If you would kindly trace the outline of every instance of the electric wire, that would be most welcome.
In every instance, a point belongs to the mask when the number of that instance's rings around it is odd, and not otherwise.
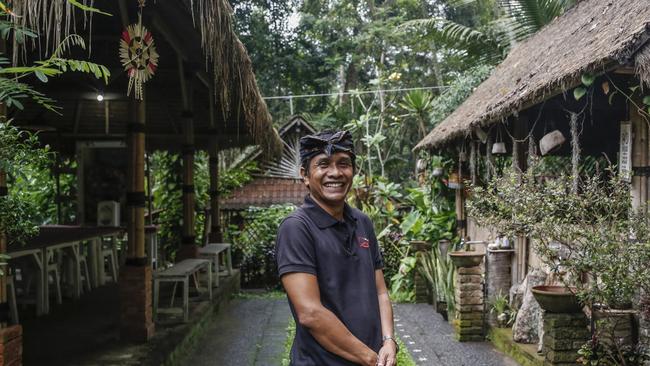
[[[450,86],[429,86],[427,87],[399,88],[391,89],[379,89],[375,90],[355,91],[338,92],[328,93],[306,94],[294,95],[288,94],[290,95],[273,96],[263,97],[264,100],[283,99],[305,98],[316,97],[338,96],[347,95],[372,94],[370,93],[389,92],[411,91],[420,90],[447,89]]]

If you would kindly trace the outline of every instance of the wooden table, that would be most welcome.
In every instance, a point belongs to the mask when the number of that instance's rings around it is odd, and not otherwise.
[[[7,254],[14,258],[31,254],[35,259],[40,272],[40,279],[37,283],[37,293],[41,287],[40,291],[41,301],[37,301],[37,314],[49,314],[48,257],[58,250],[66,250],[70,256],[71,262],[71,275],[73,283],[73,297],[78,298],[81,294],[81,281],[80,254],[82,242],[92,241],[91,247],[101,243],[101,237],[115,235],[123,231],[121,227],[91,227],[64,225],[44,225],[39,228],[39,233],[27,241],[24,246],[11,245]],[[90,275],[93,283],[98,283],[97,277],[99,262],[93,257],[88,259]],[[90,255],[95,257],[98,251],[90,249]]]

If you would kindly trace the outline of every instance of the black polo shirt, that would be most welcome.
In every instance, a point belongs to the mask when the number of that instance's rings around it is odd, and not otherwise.
[[[376,289],[375,270],[384,268],[373,226],[369,218],[360,211],[345,204],[344,221],[338,221],[307,196],[302,206],[285,218],[279,228],[276,247],[276,257],[279,275],[295,272],[309,273],[317,277],[322,304],[336,315],[351,333],[376,352],[381,348],[382,336],[378,297]],[[354,364],[324,349],[312,336],[309,331],[298,323],[294,306],[290,303],[291,310],[296,323],[296,334],[291,352],[291,365],[296,366],[350,365]]]

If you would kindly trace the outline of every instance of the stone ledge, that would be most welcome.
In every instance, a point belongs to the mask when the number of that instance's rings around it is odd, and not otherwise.
[[[514,342],[512,338],[512,330],[509,328],[490,328],[488,332],[488,338],[495,348],[511,357],[522,366],[544,366],[544,358],[536,352],[537,348],[537,344],[522,344]]]

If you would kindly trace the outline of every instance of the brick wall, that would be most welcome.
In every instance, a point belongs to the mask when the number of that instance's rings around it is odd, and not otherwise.
[[[455,311],[453,324],[455,329],[457,340],[461,342],[476,341],[484,341],[484,307],[483,284],[483,269],[479,266],[475,267],[461,267],[456,269],[455,294],[456,311]]]
[[[577,352],[581,347],[590,337],[590,333],[588,329],[588,321],[585,313],[567,314],[562,314],[544,313],[544,323],[543,352],[545,360],[545,365],[557,365],[561,366],[578,365],[576,361],[579,357]]]
[[[22,365],[22,325],[13,325],[0,329],[0,366],[17,366]]]
[[[119,280],[120,292],[120,336],[122,340],[134,342],[145,342],[153,336],[154,332],[154,326],[152,314],[152,270],[151,266],[144,266],[126,265],[120,269],[120,276]]]

